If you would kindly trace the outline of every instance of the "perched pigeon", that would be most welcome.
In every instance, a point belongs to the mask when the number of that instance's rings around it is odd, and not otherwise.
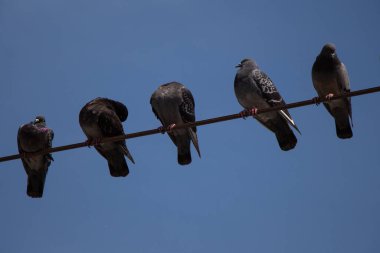
[[[289,124],[299,132],[297,127],[287,110],[269,112],[256,115],[257,109],[269,108],[271,107],[285,105],[285,102],[271,80],[264,72],[260,70],[255,61],[248,59],[244,59],[235,67],[239,68],[235,77],[234,84],[235,94],[239,102],[245,109],[242,113],[243,116],[252,115],[261,123],[276,135],[280,148],[285,151],[292,149],[296,146],[297,141],[296,137],[288,124]]]
[[[314,62],[312,69],[312,81],[317,92],[320,97],[332,98],[335,95],[340,95],[343,93],[350,91],[349,80],[348,74],[345,65],[341,62],[336,54],[336,50],[335,45],[329,43],[324,46]],[[349,97],[323,102],[327,110],[335,119],[336,131],[337,136],[342,139],[351,138],[353,135],[351,126],[352,122],[352,116],[351,101]]]
[[[46,127],[45,117],[41,116],[37,116],[33,122],[20,126],[17,137],[18,147],[23,165],[28,177],[27,190],[27,195],[33,198],[41,198],[43,195],[44,186],[47,173],[52,160],[53,160],[51,154],[40,155],[28,157],[26,153],[31,153],[51,148],[54,135],[54,131]]]
[[[89,144],[93,144],[98,152],[108,161],[108,165],[111,176],[116,177],[124,177],[128,175],[129,171],[124,155],[126,155],[134,164],[134,161],[130,153],[127,148],[125,140],[100,144],[102,138],[116,136],[124,134],[122,123],[128,118],[128,111],[125,105],[119,102],[105,98],[96,98],[85,105],[81,110],[79,116],[79,122],[81,127],[88,139]]]
[[[150,102],[153,111],[156,116],[161,122],[164,128],[168,129],[168,134],[173,142],[177,146],[178,154],[178,164],[185,165],[191,163],[190,140],[192,141],[199,157],[200,153],[196,131],[196,127],[184,129],[172,129],[177,124],[182,124],[195,121],[195,114],[194,109],[195,105],[193,97],[190,91],[183,85],[177,82],[171,82],[160,86],[151,96]]]

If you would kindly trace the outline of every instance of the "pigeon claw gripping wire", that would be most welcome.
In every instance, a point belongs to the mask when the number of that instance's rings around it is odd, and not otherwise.
[[[162,126],[161,126],[156,129],[160,132],[158,133],[165,134],[166,131],[164,127]]]
[[[329,101],[334,97],[334,94],[330,93],[326,95],[326,100]]]
[[[20,153],[20,158],[24,159],[28,157],[27,153],[25,152],[20,152],[19,155]]]
[[[312,99],[316,106],[319,106],[321,102],[320,101],[319,97],[315,97]]]
[[[258,109],[257,108],[253,108],[251,109],[246,109],[242,111],[239,113],[240,117],[243,117],[241,118],[246,119],[246,117],[253,116],[251,117],[255,117],[258,113]]]
[[[247,117],[251,115],[249,110],[246,109],[244,110],[239,113],[240,117],[244,119],[245,121],[246,117]]]
[[[167,132],[170,133],[171,133],[176,126],[176,124],[172,124],[167,127]]]
[[[251,116],[254,117],[258,114],[258,109],[254,107],[254,109],[253,107],[250,111]]]
[[[240,117],[244,119],[245,121],[246,117],[244,109],[243,111],[239,112]]]
[[[89,148],[91,148],[91,146],[95,146],[100,144],[102,140],[103,139],[99,137],[99,138],[90,139],[86,140],[86,143]]]
[[[90,140],[86,140],[85,143],[89,149],[90,147],[91,149],[91,141]]]

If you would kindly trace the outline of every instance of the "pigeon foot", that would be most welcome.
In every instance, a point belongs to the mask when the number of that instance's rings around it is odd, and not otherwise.
[[[330,101],[334,96],[334,94],[330,93],[327,95],[325,96],[327,97],[325,97],[327,101]]]
[[[167,132],[169,133],[173,131],[173,130],[176,126],[176,124],[172,124],[167,127]]]

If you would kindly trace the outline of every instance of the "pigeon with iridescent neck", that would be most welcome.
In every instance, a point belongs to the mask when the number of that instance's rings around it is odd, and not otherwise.
[[[37,116],[34,121],[19,127],[17,138],[18,148],[24,168],[28,177],[27,184],[27,195],[33,198],[41,198],[43,194],[46,177],[51,161],[53,161],[51,154],[37,155],[28,156],[28,153],[38,152],[52,147],[52,141],[54,137],[54,132],[46,126],[45,118],[42,116]]]
[[[323,103],[329,113],[331,114],[335,121],[336,131],[337,136],[342,139],[350,138],[353,136],[352,127],[352,114],[351,101],[350,97],[347,97],[335,100],[329,100],[335,95],[340,95],[350,91],[349,78],[345,65],[341,62],[336,53],[335,45],[329,43],[324,46],[314,62],[312,69],[312,81],[317,92],[320,97],[326,97],[328,100]]]
[[[126,177],[129,173],[129,169],[124,156],[126,156],[134,163],[132,156],[127,148],[125,140],[113,142],[101,143],[102,138],[124,135],[124,130],[121,122],[124,122],[128,116],[128,111],[126,106],[120,102],[105,98],[96,98],[85,105],[81,110],[79,116],[79,122],[82,129],[88,139],[89,144],[94,144],[96,150],[107,160],[110,174],[114,177]]]
[[[262,113],[256,115],[257,109],[271,108],[272,107],[285,105],[285,101],[281,96],[271,79],[261,70],[253,60],[249,59],[244,59],[236,66],[238,69],[234,82],[234,86],[235,94],[239,103],[246,109],[240,113],[244,116],[251,115],[255,117],[259,122],[275,134],[278,142],[281,149],[285,151],[293,149],[296,145],[297,139],[289,125],[299,132],[298,128],[295,123],[290,114],[286,109],[272,112]]]
[[[196,127],[175,129],[176,125],[195,121],[195,113],[194,109],[195,105],[194,99],[191,92],[183,85],[177,82],[172,82],[159,86],[158,88],[152,95],[150,101],[153,112],[161,122],[164,128],[166,128],[169,136],[173,142],[177,147],[177,152],[178,154],[177,159],[179,164],[182,165],[190,164],[192,160],[190,149],[190,142],[192,142],[200,158],[200,153]]]

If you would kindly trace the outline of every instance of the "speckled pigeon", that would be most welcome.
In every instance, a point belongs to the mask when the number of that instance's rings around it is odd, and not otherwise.
[[[33,198],[41,198],[43,195],[45,181],[48,169],[53,159],[51,154],[32,156],[28,157],[27,153],[31,153],[51,148],[54,136],[54,132],[46,126],[45,118],[42,116],[37,116],[33,122],[20,126],[17,137],[18,148],[24,168],[28,176],[27,187],[27,195]]]
[[[248,59],[244,59],[235,67],[239,68],[235,77],[234,86],[235,94],[239,103],[246,109],[241,113],[244,115],[252,115],[267,128],[275,134],[281,149],[285,151],[293,149],[296,145],[297,139],[289,125],[291,126],[299,132],[299,131],[291,116],[287,110],[276,111],[258,114],[256,116],[257,109],[269,108],[271,107],[285,105],[285,102],[271,80],[264,72],[260,70],[254,60]]]
[[[343,93],[350,91],[349,78],[345,65],[340,61],[336,53],[336,46],[328,42],[322,49],[319,55],[317,56],[312,68],[312,80],[315,88],[319,96],[330,99],[335,95],[340,95]],[[351,125],[352,127],[352,116],[351,99],[348,97],[342,99],[330,100],[323,103],[329,113],[332,115],[335,120],[336,129],[336,133],[339,138],[344,139],[351,138],[353,135]]]
[[[116,136],[124,134],[122,123],[128,118],[128,111],[126,106],[120,102],[105,98],[96,98],[85,105],[81,110],[79,116],[79,122],[82,129],[86,135],[90,144],[94,144],[96,150],[108,161],[108,165],[111,176],[116,177],[125,177],[130,173],[124,156],[127,156],[134,164],[134,161],[130,153],[127,148],[125,140],[115,142],[101,143],[102,138]]]
[[[185,165],[191,163],[190,141],[192,141],[195,148],[200,158],[201,157],[196,131],[197,131],[196,127],[181,129],[171,129],[177,124],[182,124],[195,121],[195,113],[194,108],[195,106],[194,99],[191,92],[183,85],[177,82],[172,82],[159,86],[158,88],[152,95],[150,101],[152,107],[152,111],[161,122],[164,128],[168,129],[168,134],[173,142],[177,146],[178,156],[178,163],[181,165]]]

